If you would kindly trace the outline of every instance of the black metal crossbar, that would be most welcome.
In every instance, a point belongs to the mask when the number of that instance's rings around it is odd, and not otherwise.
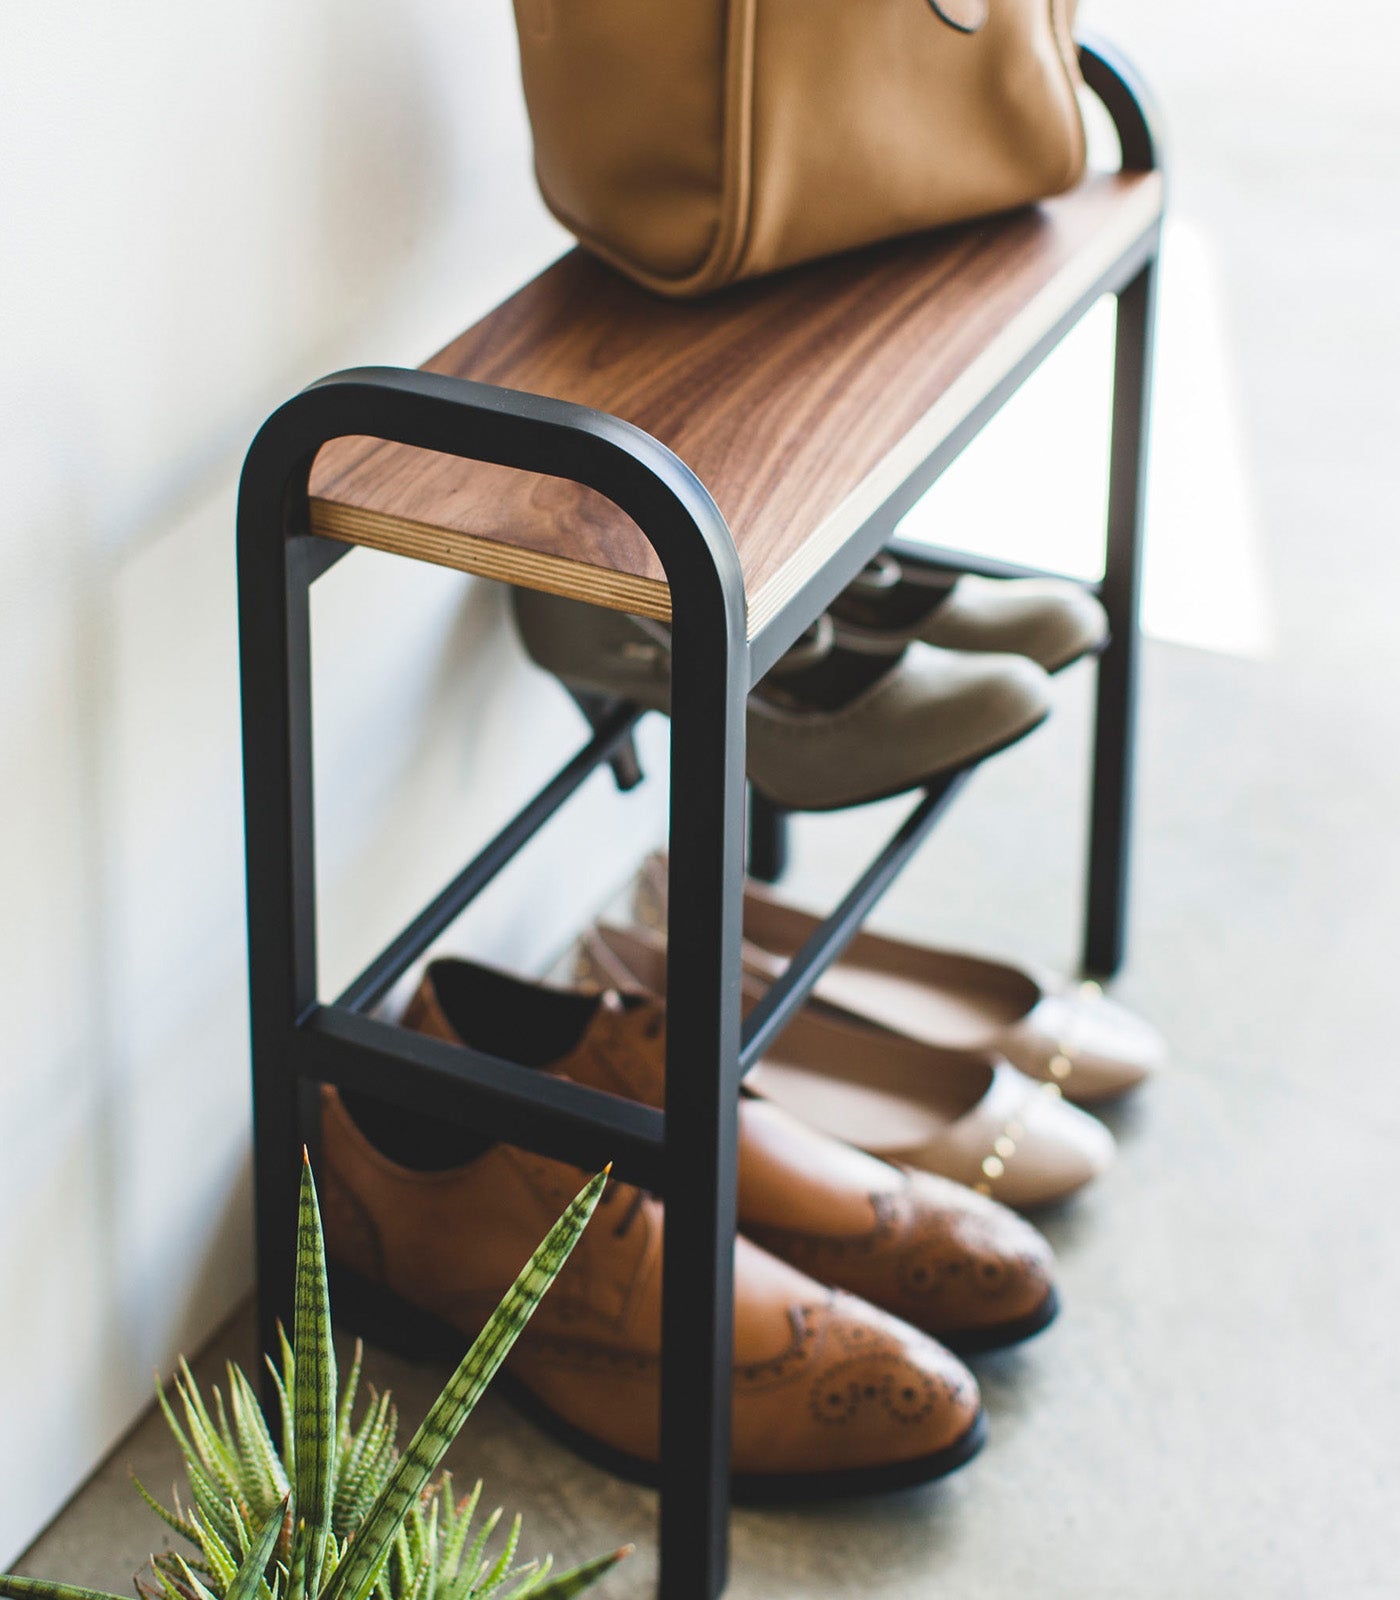
[[[814,931],[762,999],[746,1017],[739,1059],[744,1072],[755,1064],[808,997],[823,974],[857,934],[867,916],[906,865],[976,768],[961,770],[928,789],[834,911]]]
[[[625,741],[645,710],[623,703],[601,718],[594,736],[473,859],[419,915],[351,982],[334,1003],[340,1010],[366,1012],[379,1001],[419,955],[454,921],[599,766],[608,761]]]
[[[658,1193],[665,1188],[664,1114],[657,1109],[455,1044],[448,1043],[336,1006],[319,1007],[296,1031],[292,1052],[295,1070],[303,1078],[382,1098],[429,1117],[459,1123],[488,1138],[525,1147],[595,1170],[614,1160],[620,1175]]]

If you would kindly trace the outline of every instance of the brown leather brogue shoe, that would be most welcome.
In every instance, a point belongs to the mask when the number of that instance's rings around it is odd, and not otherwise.
[[[763,1097],[745,1096],[740,1105],[738,1213],[741,1230],[764,1247],[810,1274],[894,1313],[962,1353],[998,1348],[1028,1337],[1046,1327],[1058,1311],[1051,1249],[1040,1232],[1004,1205],[950,1179],[880,1160],[810,1126]],[[569,1076],[658,1107],[664,1100],[664,1042],[662,1009],[647,997],[626,1006],[605,992],[581,1059],[569,1061]],[[613,946],[594,931],[580,942],[578,972],[598,988],[639,990],[636,972],[620,964]],[[426,984],[419,997],[420,1014],[441,1009]]]
[[[974,1455],[985,1433],[976,1382],[954,1356],[919,1331],[854,1297],[830,1290],[743,1238],[737,1240],[733,1438],[734,1498],[750,1502],[807,1499],[883,1490],[940,1477]],[[333,1302],[367,1333],[394,1344],[456,1351],[481,1326],[531,1250],[577,1187],[576,1168],[500,1144],[446,1170],[416,1171],[391,1159],[372,1144],[333,1089],[323,1090],[321,1174],[327,1246],[336,1272]],[[532,1415],[585,1454],[627,1477],[654,1482],[658,1452],[663,1207],[644,1192],[616,1182],[508,1362],[509,1389]],[[428,1023],[432,996],[419,995],[414,1021]],[[567,1066],[594,1052],[591,1027]]]

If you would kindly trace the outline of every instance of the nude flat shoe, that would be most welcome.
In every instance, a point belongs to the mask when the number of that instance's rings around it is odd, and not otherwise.
[[[761,1095],[746,1090],[739,1105],[738,1218],[742,1233],[808,1274],[892,1312],[961,1353],[1005,1347],[1042,1331],[1058,1313],[1051,1248],[1040,1233],[1006,1207],[949,1178],[880,1160],[812,1126]],[[659,942],[602,927],[587,933],[577,946],[575,976],[614,1006],[619,993],[634,1003],[615,1023],[620,1047],[591,1056],[590,1084],[660,1108],[665,1093],[664,958]]]
[[[1079,583],[1055,578],[991,579],[969,574],[947,575],[901,564],[884,553],[873,561],[831,606],[836,641],[843,649],[891,655],[915,640],[952,650],[1019,654],[1036,662],[1050,673],[1106,646],[1109,635],[1107,614],[1098,599]]]
[[[1026,967],[861,932],[817,984],[813,998],[851,1021],[944,1049],[981,1051],[1003,1056],[1025,1075],[1056,1087],[1074,1103],[1089,1106],[1117,1099],[1163,1068],[1168,1057],[1163,1037],[1148,1023],[1106,996],[1096,982],[1073,983]],[[783,901],[762,886],[749,883],[744,894],[744,964],[753,975],[772,983],[817,927],[820,919]],[[640,922],[664,927],[667,884],[664,856],[654,855],[644,864],[636,886],[634,910]]]
[[[834,650],[831,624],[823,620],[749,695],[746,720],[748,777],[773,802],[791,810],[828,810],[863,804],[918,788],[1001,751],[1037,727],[1047,716],[1052,702],[1048,679],[1037,665],[1017,655],[970,655],[917,643],[878,660]],[[515,588],[511,598],[518,631],[529,656],[576,693],[611,696],[663,712],[669,711],[671,658],[669,631],[655,622],[537,591]]]
[[[1055,1086],[1038,1084],[992,1053],[944,1050],[855,1023],[838,1014],[809,1006],[800,1011],[745,1079],[745,1089],[822,1132],[893,1165],[931,1172],[1020,1210],[1065,1200],[1106,1170],[1115,1155],[1112,1135],[1098,1120],[1062,1101]],[[599,924],[580,946],[579,973],[584,979],[664,994],[666,951],[664,937],[645,928],[621,929]],[[748,972],[743,979],[746,1009],[762,997],[768,985]]]
[[[850,1295],[831,1290],[742,1237],[736,1241],[732,1454],[734,1499],[757,1503],[872,1493],[927,1482],[967,1462],[986,1434],[976,1382],[955,1356],[916,1329]],[[366,1335],[415,1354],[459,1355],[585,1175],[567,1164],[504,1145],[490,1145],[452,1167],[417,1170],[389,1157],[375,1144],[404,1113],[373,1105],[353,1117],[336,1089],[322,1090],[322,1148],[318,1173],[337,1312]],[[646,1192],[616,1181],[503,1368],[504,1389],[531,1417],[590,1459],[634,1481],[656,1483],[659,1452],[663,1206]],[[541,1006],[537,985],[518,984],[528,1009],[518,1009],[497,974],[462,963],[432,963],[406,1017],[412,1026],[451,1042],[499,1047],[502,1026],[521,1040],[523,1063],[584,1078],[646,1020],[574,993],[559,1007]],[[562,1018],[583,1028],[573,1048],[551,1067],[535,1062],[535,1045]],[[421,1138],[430,1149],[443,1130],[428,1123]],[[540,1011],[552,1012],[543,1031],[534,1026]]]

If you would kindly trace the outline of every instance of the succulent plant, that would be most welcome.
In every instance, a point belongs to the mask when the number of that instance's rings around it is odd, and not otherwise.
[[[567,1258],[603,1191],[606,1171],[589,1181],[548,1234],[467,1353],[403,1453],[397,1449],[397,1414],[390,1395],[369,1390],[362,1416],[352,1421],[360,1383],[360,1347],[343,1387],[338,1382],[331,1328],[322,1227],[309,1162],[303,1168],[298,1218],[293,1339],[281,1335],[280,1368],[268,1358],[279,1400],[282,1446],[278,1450],[252,1385],[236,1364],[228,1368],[228,1398],[214,1388],[212,1412],[183,1361],[173,1386],[183,1420],[162,1391],[158,1400],[184,1459],[191,1503],[165,1507],[138,1482],[135,1486],[149,1508],[193,1547],[189,1555],[169,1550],[151,1558],[155,1584],[136,1582],[143,1600],[488,1600],[567,1600],[581,1593],[628,1552],[612,1552],[555,1575],[549,1559],[515,1566],[521,1519],[516,1515],[498,1552],[486,1550],[502,1514],[498,1510],[476,1525],[481,1485],[459,1501],[449,1474],[434,1478],[447,1450]],[[0,1595],[10,1600],[122,1600],[99,1591],[27,1577],[0,1574]]]

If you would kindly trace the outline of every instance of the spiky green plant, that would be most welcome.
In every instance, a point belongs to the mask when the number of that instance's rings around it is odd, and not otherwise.
[[[502,1514],[498,1510],[474,1528],[482,1485],[458,1501],[449,1474],[433,1480],[444,1455],[565,1261],[591,1215],[609,1175],[600,1173],[586,1185],[550,1231],[488,1322],[402,1454],[396,1447],[397,1415],[390,1396],[372,1391],[358,1425],[351,1422],[360,1382],[360,1347],[343,1388],[339,1386],[331,1334],[323,1234],[310,1163],[303,1170],[298,1219],[293,1338],[281,1337],[281,1370],[270,1362],[280,1407],[282,1450],[277,1449],[252,1386],[240,1369],[230,1363],[227,1402],[215,1387],[212,1412],[183,1361],[174,1385],[184,1423],[162,1391],[159,1402],[184,1459],[192,1503],[165,1507],[138,1482],[135,1487],[151,1510],[195,1548],[188,1556],[173,1550],[151,1558],[157,1586],[136,1585],[146,1600],[488,1600],[572,1600],[627,1553],[615,1551],[553,1576],[550,1559],[515,1566],[521,1519],[515,1516],[499,1552],[486,1550]],[[122,1600],[99,1591],[13,1575],[0,1575],[0,1595],[10,1600]]]

